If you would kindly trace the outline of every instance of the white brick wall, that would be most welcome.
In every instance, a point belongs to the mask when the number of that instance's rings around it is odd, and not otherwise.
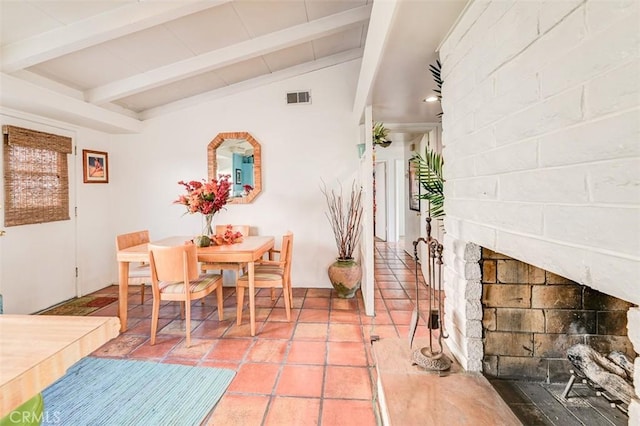
[[[443,144],[447,219],[445,243],[472,242],[545,269],[617,297],[640,304],[640,110],[640,0],[533,0],[529,1],[475,0],[443,43],[440,52],[443,69]],[[448,271],[446,284],[449,327],[465,333],[467,308],[456,271]],[[469,357],[460,337],[451,337],[465,357]],[[451,292],[464,300],[451,301]]]
[[[577,125],[539,138],[538,142],[540,146],[540,167],[545,168],[553,166],[559,166],[582,163],[593,164],[599,161],[627,158],[637,158],[640,154],[640,116],[637,109],[628,112],[606,116],[600,119],[588,120]]]

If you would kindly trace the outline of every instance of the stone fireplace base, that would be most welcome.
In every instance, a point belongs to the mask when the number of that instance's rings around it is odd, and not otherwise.
[[[445,278],[445,325],[451,336],[447,342],[453,354],[467,371],[481,371],[487,375],[525,378],[561,382],[568,379],[570,364],[566,359],[566,349],[574,343],[587,343],[604,354],[612,350],[620,350],[635,359],[635,391],[638,397],[629,405],[629,424],[640,424],[640,359],[636,356],[640,349],[640,309],[628,302],[594,290],[549,272],[482,248],[476,244],[457,239],[446,233],[444,240]]]
[[[586,344],[603,355],[615,349],[634,359],[636,355],[627,334],[627,312],[632,305],[628,302],[599,292],[547,271],[487,249],[483,249],[481,264],[482,271],[483,335],[484,346],[483,373],[490,376],[554,382],[567,381],[570,375],[571,365],[567,359],[567,349],[576,344]]]

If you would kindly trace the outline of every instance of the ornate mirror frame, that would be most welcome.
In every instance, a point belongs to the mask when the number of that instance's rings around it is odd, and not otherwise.
[[[256,196],[259,195],[262,189],[261,166],[261,148],[260,143],[247,132],[227,132],[225,133],[220,133],[209,143],[207,148],[208,164],[208,175],[209,179],[217,179],[217,161],[216,150],[226,139],[243,139],[253,146],[254,164],[253,170],[254,176],[254,182],[253,189],[247,196],[229,198],[228,204],[244,204],[251,203]],[[235,176],[231,176],[232,183]]]

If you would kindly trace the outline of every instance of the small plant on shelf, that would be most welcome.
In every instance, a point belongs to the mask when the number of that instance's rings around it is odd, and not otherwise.
[[[385,128],[383,123],[379,122],[374,123],[373,130],[373,142],[374,146],[377,145],[384,147],[388,147],[392,142],[388,137],[389,129]]]

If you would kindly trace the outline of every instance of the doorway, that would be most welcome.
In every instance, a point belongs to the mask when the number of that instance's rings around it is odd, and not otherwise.
[[[386,161],[376,161],[374,165],[374,237],[381,241],[387,241],[387,184],[387,166]]]

